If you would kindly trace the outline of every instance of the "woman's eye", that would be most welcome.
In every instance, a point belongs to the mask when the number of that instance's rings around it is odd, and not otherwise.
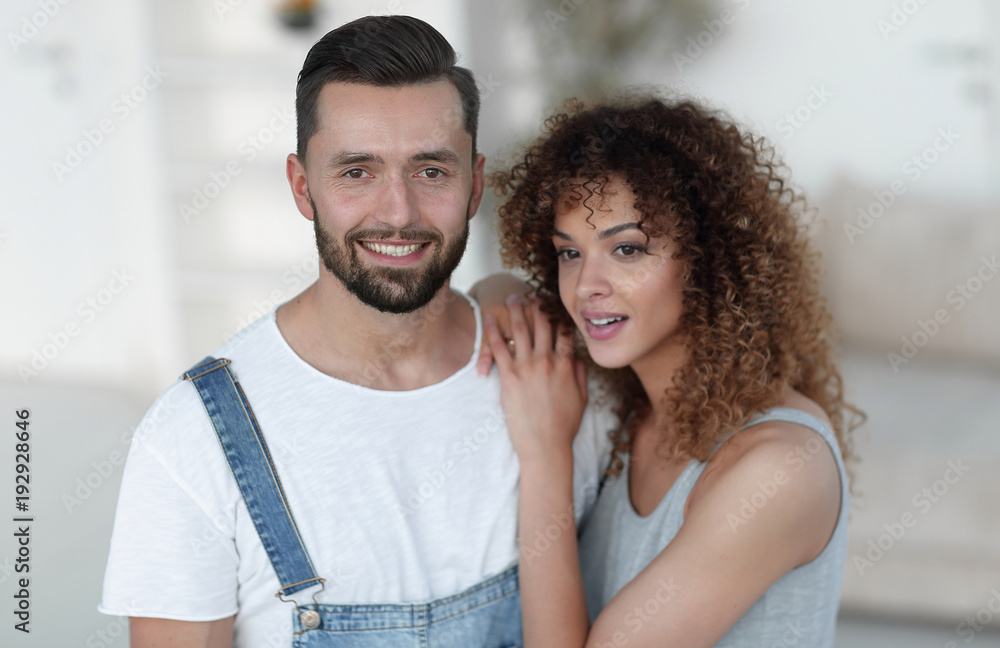
[[[639,253],[643,252],[643,248],[639,246],[628,244],[622,244],[617,248],[623,256],[629,257],[634,256]]]
[[[571,259],[576,258],[577,254],[576,250],[568,249],[561,249],[563,250],[558,250],[556,254],[558,259],[562,261],[567,261]]]

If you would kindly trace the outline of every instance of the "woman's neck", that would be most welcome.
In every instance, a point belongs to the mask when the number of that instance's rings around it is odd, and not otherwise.
[[[651,409],[647,420],[651,420],[656,428],[660,429],[671,424],[665,396],[666,391],[674,387],[674,381],[683,365],[687,362],[688,356],[687,347],[681,344],[673,344],[666,347],[661,348],[631,364],[631,367],[636,374],[649,400]]]

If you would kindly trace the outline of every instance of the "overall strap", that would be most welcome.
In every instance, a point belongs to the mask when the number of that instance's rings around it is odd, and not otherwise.
[[[323,582],[315,573],[293,518],[273,462],[254,415],[243,391],[226,358],[215,359],[210,355],[181,376],[193,383],[203,401],[249,513],[281,585],[277,596],[287,595]]]

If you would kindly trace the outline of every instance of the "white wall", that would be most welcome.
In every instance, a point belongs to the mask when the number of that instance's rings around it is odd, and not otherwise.
[[[721,37],[679,74],[681,83],[755,124],[780,144],[796,177],[811,191],[820,191],[841,172],[877,187],[887,186],[900,175],[905,161],[932,144],[938,128],[952,128],[961,138],[912,186],[912,194],[967,200],[983,200],[1000,195],[1000,168],[989,152],[1000,145],[997,132],[1000,115],[984,94],[998,94],[996,67],[990,68],[988,49],[1000,26],[995,13],[984,10],[988,3],[975,0],[932,2],[889,0],[846,0],[837,3],[799,2],[726,2],[736,16]],[[815,87],[833,94],[797,130],[778,122],[804,103]],[[894,6],[904,8],[916,13],[895,12],[897,22],[906,22],[893,31]]]

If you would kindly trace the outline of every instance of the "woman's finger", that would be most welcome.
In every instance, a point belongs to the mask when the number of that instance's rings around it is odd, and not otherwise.
[[[512,352],[515,358],[518,357],[518,353],[527,353],[531,351],[532,345],[530,331],[527,324],[526,317],[522,300],[518,295],[510,295],[507,299],[507,305],[510,313],[511,335],[514,345]]]
[[[484,316],[484,331],[486,340],[493,351],[493,359],[496,363],[498,368],[501,372],[506,372],[510,367],[512,361],[511,354],[506,350],[508,347],[499,329],[495,318],[491,315]]]
[[[571,357],[575,355],[574,331],[571,329],[560,327],[555,342],[555,352],[557,356],[567,356]]]
[[[477,373],[483,376],[488,375],[491,366],[493,362],[493,358],[492,347],[489,342],[486,333],[485,319],[492,316],[488,315],[484,319],[484,334],[480,346],[479,356],[477,362]]]
[[[540,300],[536,298],[531,300],[531,313],[534,320],[534,349],[536,354],[546,354],[551,352],[552,348],[552,342],[551,323],[540,308]]]

